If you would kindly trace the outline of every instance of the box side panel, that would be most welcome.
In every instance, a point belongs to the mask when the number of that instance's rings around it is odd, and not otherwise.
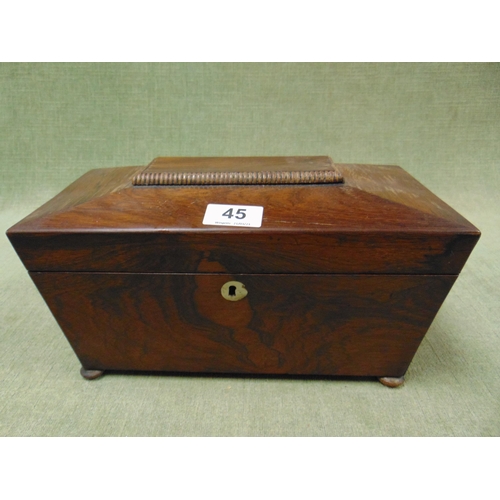
[[[31,276],[85,368],[104,370],[146,370],[159,371],[366,376],[400,376],[404,374],[426,332],[457,276],[373,276],[177,274],[31,273]],[[241,300],[233,302],[222,298],[221,287],[229,281],[238,281],[245,285],[248,295]]]
[[[275,234],[271,233],[249,234],[232,232],[224,233],[173,234],[169,233],[98,233],[42,234],[38,235],[16,234],[10,235],[11,242],[27,269],[31,271],[50,271],[162,273],[284,273],[359,274],[368,273],[391,274],[459,274],[478,239],[478,235],[452,235],[434,234],[408,235],[396,233],[364,234],[353,233],[337,234]]]

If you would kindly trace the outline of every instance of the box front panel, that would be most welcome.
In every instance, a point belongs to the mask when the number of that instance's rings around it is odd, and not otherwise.
[[[83,365],[86,369],[240,373],[371,376],[400,376],[404,374],[428,328],[457,276],[390,275],[269,275],[85,273],[55,273],[35,272],[30,274]],[[243,286],[247,294],[239,300],[233,300],[240,290]]]

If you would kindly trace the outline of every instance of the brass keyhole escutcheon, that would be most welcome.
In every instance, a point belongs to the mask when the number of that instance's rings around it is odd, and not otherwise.
[[[224,284],[221,289],[221,294],[226,300],[233,301],[238,301],[244,298],[248,293],[247,289],[243,283],[235,281],[229,281]]]

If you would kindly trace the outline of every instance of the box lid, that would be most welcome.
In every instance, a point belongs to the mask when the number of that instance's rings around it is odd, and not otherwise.
[[[346,164],[334,164],[329,157],[244,157],[238,158],[157,158],[147,167],[126,167],[91,170],[47,203],[10,229],[7,234],[27,269],[33,271],[215,273],[347,273],[458,274],[480,236],[479,230],[399,167]],[[203,223],[208,204],[236,206],[263,207],[262,224],[258,227],[208,225]]]

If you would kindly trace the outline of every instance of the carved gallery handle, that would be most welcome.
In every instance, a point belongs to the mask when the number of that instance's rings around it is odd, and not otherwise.
[[[343,176],[337,171],[331,170],[299,171],[287,171],[277,172],[273,171],[241,172],[142,172],[134,177],[133,182],[134,186],[161,185],[229,185],[233,184],[254,185],[297,184],[308,184],[343,183]]]

